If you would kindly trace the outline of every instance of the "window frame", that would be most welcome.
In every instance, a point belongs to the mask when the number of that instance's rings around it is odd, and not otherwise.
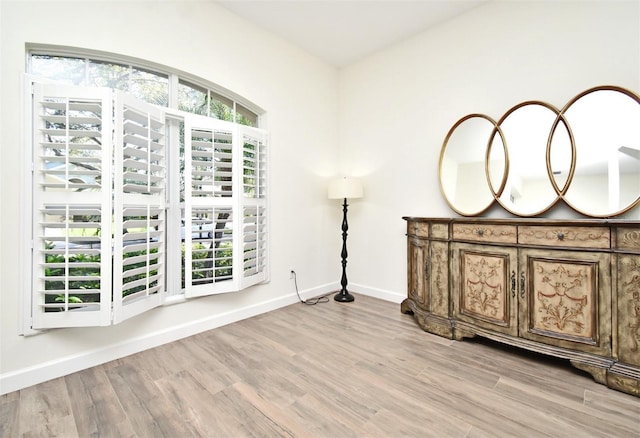
[[[183,205],[180,201],[180,189],[178,184],[174,184],[180,169],[170,163],[179,163],[180,122],[196,114],[178,110],[178,84],[183,82],[207,89],[207,95],[218,94],[233,102],[233,115],[243,115],[243,111],[249,110],[256,113],[255,121],[259,127],[244,127],[264,132],[267,168],[269,151],[268,134],[262,127],[264,123],[264,110],[251,102],[226,89],[184,72],[135,58],[90,50],[56,46],[27,44],[27,71],[30,71],[30,60],[32,55],[40,55],[73,58],[132,66],[142,70],[168,76],[168,107],[162,107],[165,115],[167,144],[166,159],[168,163],[166,179],[174,182],[166,186],[165,230],[167,238],[165,245],[165,266],[181,265],[180,217]],[[27,73],[22,79],[25,91],[24,118],[26,151],[21,154],[24,158],[25,170],[24,182],[29,201],[24,204],[24,212],[29,224],[23,231],[31,243],[26,251],[21,252],[21,257],[24,261],[25,282],[28,286],[28,293],[21,294],[20,334],[27,335],[41,333],[43,329],[33,329],[33,316],[32,309],[34,273],[33,268],[34,261],[33,256],[35,235],[31,234],[36,222],[36,212],[32,206],[33,191],[36,185],[33,166],[35,161],[33,113],[30,84],[34,81],[47,83],[51,81],[39,79]],[[185,288],[181,287],[180,268],[166,269],[163,294],[160,305],[167,305],[186,300]],[[269,245],[267,236],[264,250],[267,260],[265,271],[258,280],[249,282],[243,281],[242,266],[238,263],[239,279],[232,281],[236,292],[252,285],[269,281],[270,274],[268,257]],[[266,235],[269,236],[269,173],[267,169],[265,199],[261,199],[261,204],[266,210]],[[122,319],[115,315],[112,304],[110,325],[118,323]],[[121,292],[115,290],[115,279],[110,286],[114,294]],[[244,179],[241,171],[236,178]],[[238,209],[236,215],[242,215],[242,209]],[[236,196],[243,197],[243,192],[239,191]],[[234,208],[243,203],[236,202]],[[244,240],[241,233],[238,239]],[[116,161],[112,161],[112,166],[116,165]]]
[[[263,108],[231,90],[190,73],[150,61],[134,57],[78,47],[31,43],[26,43],[26,49],[25,70],[27,74],[31,74],[31,55],[39,55],[74,58],[109,63],[132,66],[138,69],[167,76],[169,84],[169,91],[168,108],[178,110],[178,101],[177,84],[181,82],[197,86],[228,99],[234,103],[233,114],[242,114],[244,109],[251,111],[256,115],[256,127],[265,129],[265,112]],[[238,111],[237,106],[242,108]]]

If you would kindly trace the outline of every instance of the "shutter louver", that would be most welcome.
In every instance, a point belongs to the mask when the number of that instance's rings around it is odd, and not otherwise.
[[[184,262],[185,270],[184,274],[185,296],[190,297],[234,291],[233,279],[235,274],[233,241],[235,237],[233,207],[235,188],[235,182],[233,177],[234,165],[234,131],[231,123],[204,117],[194,116],[185,119],[185,204],[183,220]]]
[[[115,142],[118,146],[114,155],[114,197],[115,201],[114,218],[114,324],[161,304],[164,292],[165,258],[165,188],[166,184],[165,117],[161,109],[119,92],[116,101],[116,116]]]
[[[34,160],[34,176],[33,199],[35,213],[33,235],[33,289],[32,305],[33,329],[106,325],[110,323],[111,275],[111,130],[112,101],[110,89],[86,89],[70,86],[33,84]]]
[[[243,241],[244,269],[243,276],[247,278],[265,271],[266,265],[266,222],[265,209],[262,207],[244,207],[244,214]]]
[[[33,329],[94,326],[115,324],[160,305],[167,292],[167,231],[178,232],[177,209],[182,208],[183,282],[186,297],[238,291],[268,279],[267,164],[266,133],[259,129],[192,114],[179,115],[184,118],[184,163],[179,162],[169,175],[167,161],[167,115],[163,108],[140,101],[125,93],[108,89],[33,83],[31,124],[33,168],[32,278],[31,312]],[[181,186],[182,207],[175,199],[168,199],[168,182]],[[178,249],[178,235],[168,243],[171,248]],[[178,266],[168,276],[177,275]],[[179,254],[171,258],[179,262]]]
[[[243,184],[242,208],[243,214],[242,244],[243,258],[243,268],[241,284],[242,288],[267,280],[267,249],[268,233],[266,209],[267,187],[267,158],[266,133],[260,129],[244,126],[240,128],[243,146],[243,164],[242,168]]]
[[[203,208],[197,207],[192,209],[192,252],[192,260],[191,264],[192,276],[192,285],[212,284],[218,282],[232,279],[233,251],[232,247],[233,239],[233,216],[230,208]]]

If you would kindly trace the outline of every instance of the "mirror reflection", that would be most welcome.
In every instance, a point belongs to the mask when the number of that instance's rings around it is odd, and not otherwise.
[[[614,87],[599,87],[586,91],[572,100],[563,111],[565,119],[571,128],[574,139],[576,157],[573,177],[564,197],[566,202],[580,213],[591,216],[604,217],[614,216],[628,210],[638,203],[640,195],[640,103],[635,95],[625,90]]]
[[[547,145],[549,133],[560,111],[548,103],[533,101],[528,101],[520,104],[507,111],[498,123],[504,136],[509,164],[509,170],[505,186],[498,196],[498,202],[510,213],[521,216],[534,216],[542,213],[549,209],[559,198],[558,194],[552,183],[547,170]]]
[[[471,114],[459,120],[448,133],[441,151],[439,167],[441,190],[450,206],[458,213],[467,216],[480,215],[496,200],[506,211],[519,216],[535,216],[545,213],[561,199],[575,211],[586,216],[606,218],[630,213],[627,217],[640,216],[640,209],[630,211],[640,204],[640,97],[631,91],[615,86],[600,86],[585,91],[576,96],[559,111],[555,106],[539,101],[527,101],[513,107],[502,116],[498,122],[483,114]]]
[[[495,121],[489,117],[481,114],[471,114],[459,120],[451,129],[447,135],[441,152],[439,169],[441,190],[450,206],[458,213],[465,216],[478,215],[490,207],[494,200],[493,194],[489,187],[485,168],[488,141],[496,125]]]

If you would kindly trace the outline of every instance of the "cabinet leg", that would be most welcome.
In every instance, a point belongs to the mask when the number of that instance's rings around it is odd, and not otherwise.
[[[579,362],[575,360],[570,360],[571,365],[576,368],[591,374],[595,381],[598,383],[606,385],[607,383],[607,370],[604,368],[592,365]]]
[[[476,337],[476,334],[470,331],[464,330],[458,327],[455,327],[453,331],[453,339],[460,341],[464,340],[466,338],[471,338]]]
[[[406,299],[402,301],[401,306],[401,313],[406,314],[412,314],[414,313],[410,303],[409,299]]]

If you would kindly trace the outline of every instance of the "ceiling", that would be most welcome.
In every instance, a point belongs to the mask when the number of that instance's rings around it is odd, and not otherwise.
[[[357,61],[368,55],[397,43],[480,5],[489,0],[215,0],[222,6],[253,23],[283,38],[332,65],[342,67]]]

